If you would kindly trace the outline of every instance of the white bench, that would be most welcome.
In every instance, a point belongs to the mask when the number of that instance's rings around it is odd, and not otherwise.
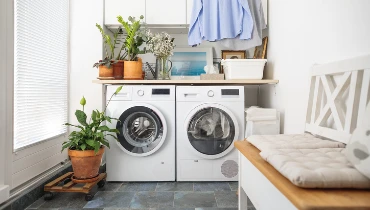
[[[306,132],[323,137],[328,139],[346,144],[348,143],[355,128],[363,119],[366,106],[369,102],[370,64],[370,55],[331,63],[314,66],[312,71],[311,84],[306,121]],[[239,165],[240,169],[239,178],[239,209],[247,209],[247,195],[257,209],[352,209],[361,208],[366,209],[370,209],[370,190],[359,190],[307,189],[298,187],[294,185],[267,162],[260,157],[260,150],[255,147],[246,141],[235,142],[236,148],[240,151],[239,156]],[[347,98],[342,98],[344,94]]]

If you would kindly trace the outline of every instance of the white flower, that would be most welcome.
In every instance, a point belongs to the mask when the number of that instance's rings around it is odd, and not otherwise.
[[[173,40],[169,34],[165,32],[154,34],[153,34],[149,31],[147,31],[147,34],[146,34],[148,38],[147,46],[150,52],[152,52],[155,56],[160,57],[167,57],[173,55],[173,50],[175,46],[173,42]]]

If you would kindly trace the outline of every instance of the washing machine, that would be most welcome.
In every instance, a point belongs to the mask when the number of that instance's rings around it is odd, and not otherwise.
[[[175,86],[123,86],[122,90],[112,98],[106,112],[108,116],[119,119],[119,121],[114,120],[107,126],[119,129],[118,141],[109,135],[110,149],[106,150],[107,181],[175,181],[175,94]],[[115,91],[118,86],[107,86],[107,101]]]
[[[211,86],[178,86],[176,89],[176,121],[177,125],[176,131],[177,173],[177,181],[238,181],[238,155],[237,151],[234,147],[234,142],[244,138],[244,87],[238,86],[223,87]]]

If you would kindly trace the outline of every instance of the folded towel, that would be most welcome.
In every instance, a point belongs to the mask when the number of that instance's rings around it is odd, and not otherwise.
[[[253,106],[245,110],[246,114],[246,120],[249,121],[264,121],[273,120],[277,120],[277,113],[276,109],[272,109],[260,108]]]

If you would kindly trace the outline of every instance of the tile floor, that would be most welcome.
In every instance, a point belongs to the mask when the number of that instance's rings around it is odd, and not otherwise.
[[[84,198],[84,194],[70,193],[56,193],[52,201],[45,201],[42,197],[26,209],[43,209],[66,210],[89,209],[120,209],[124,210],[135,209],[166,210],[237,210],[238,205],[236,192],[238,184],[237,182],[197,182],[193,183],[187,182],[170,182],[148,183],[120,183],[112,182],[106,184],[102,189],[94,189],[92,194],[96,192],[93,200],[87,202]],[[247,210],[252,210],[256,209],[251,205]]]

